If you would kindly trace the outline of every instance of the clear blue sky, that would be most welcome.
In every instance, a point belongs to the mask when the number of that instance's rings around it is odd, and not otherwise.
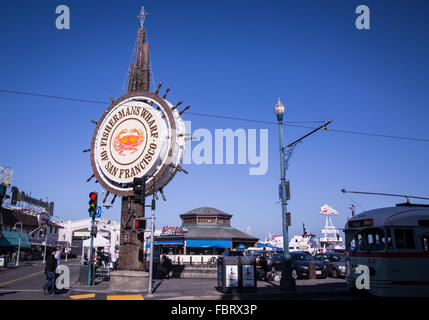
[[[277,1],[165,1],[161,0],[133,1],[29,1],[5,0],[0,2],[0,88],[85,99],[109,101],[108,96],[119,97],[130,60],[138,27],[136,16],[143,4],[149,13],[145,25],[148,32],[155,81],[171,87],[169,98],[173,103],[182,100],[193,107],[188,111],[270,121],[275,121],[273,107],[279,96],[286,105],[286,121],[334,120],[330,128],[427,139],[429,83],[427,77],[428,71],[429,6],[427,1],[338,0],[314,1],[291,0]],[[63,219],[80,219],[88,216],[88,192],[101,191],[100,186],[85,181],[92,173],[88,154],[81,151],[89,147],[94,128],[90,120],[98,120],[104,110],[104,105],[0,93],[1,133],[0,165],[14,168],[13,184],[37,197],[46,197],[55,202],[55,214]],[[309,137],[296,149],[287,174],[292,188],[288,208],[292,215],[291,234],[300,233],[302,221],[314,233],[320,234],[323,221],[319,208],[327,202],[342,214],[333,223],[343,228],[352,200],[340,192],[343,187],[352,190],[408,194],[425,196],[429,187],[427,164],[429,143],[354,135],[323,131]],[[281,234],[281,209],[278,203],[279,163],[277,126],[273,125],[207,118],[185,114],[185,120],[192,120],[192,128],[223,129],[269,129],[269,170],[265,176],[249,176],[249,165],[186,165],[189,175],[178,174],[166,188],[167,202],[159,202],[157,227],[180,225],[179,214],[200,206],[213,206],[233,215],[232,224],[243,231],[250,224],[252,234],[263,239],[268,232]],[[403,199],[350,195],[365,209],[391,205]],[[55,29],[55,7],[61,4],[69,5],[71,15],[71,30]],[[371,30],[357,30],[355,8],[361,4],[368,5],[371,15]],[[307,133],[308,129],[285,126],[285,142],[290,142]],[[114,207],[104,212],[104,217],[120,220],[120,203],[117,199]]]

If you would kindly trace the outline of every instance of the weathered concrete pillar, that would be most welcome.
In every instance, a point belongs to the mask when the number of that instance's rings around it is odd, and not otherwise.
[[[144,209],[142,205],[134,203],[132,197],[122,197],[121,218],[120,245],[118,267],[119,270],[125,270],[144,271],[144,239],[141,233],[136,232],[133,228],[134,219],[140,217],[144,217]]]

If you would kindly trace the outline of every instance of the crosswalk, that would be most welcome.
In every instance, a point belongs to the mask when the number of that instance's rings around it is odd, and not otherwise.
[[[135,295],[108,295],[106,296],[106,300],[144,300],[144,299],[143,295],[139,294]],[[71,295],[68,297],[71,299],[77,300],[84,299],[95,299],[96,297],[96,293],[87,293],[89,294]]]

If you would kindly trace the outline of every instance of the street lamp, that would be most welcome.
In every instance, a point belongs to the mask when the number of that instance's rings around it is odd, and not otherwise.
[[[20,252],[21,241],[22,233],[22,222],[16,222],[13,229],[16,230],[16,225],[19,224],[20,226],[20,233],[18,245],[18,250],[17,257],[16,266],[19,266]]]
[[[44,265],[46,262],[47,245],[48,233],[48,228],[46,224],[44,225],[43,225],[41,229],[43,229],[45,232],[45,244],[44,248],[43,263]]]
[[[282,221],[283,233],[283,245],[284,249],[283,258],[283,270],[280,282],[280,289],[286,291],[295,291],[296,283],[292,276],[291,263],[291,257],[289,251],[288,231],[288,227],[286,223],[287,205],[286,195],[286,191],[284,187],[286,183],[286,171],[284,155],[283,138],[283,118],[285,110],[285,107],[282,103],[279,98],[277,103],[274,108],[275,113],[277,117],[279,131],[280,153],[281,184],[282,188],[281,189]]]
[[[282,222],[283,228],[283,244],[284,248],[283,263],[283,270],[280,285],[281,290],[290,291],[294,291],[296,284],[292,276],[291,259],[289,251],[288,230],[288,226],[286,222],[287,208],[287,198],[286,171],[288,167],[290,159],[296,146],[305,138],[321,129],[327,130],[327,126],[332,122],[332,120],[325,122],[320,127],[316,128],[302,137],[289,144],[285,147],[283,147],[283,118],[285,110],[285,106],[281,103],[280,98],[274,108],[275,113],[277,117],[279,130],[280,151],[281,187]]]

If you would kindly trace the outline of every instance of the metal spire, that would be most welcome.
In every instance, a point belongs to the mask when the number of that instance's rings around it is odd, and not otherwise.
[[[138,16],[137,16],[140,22],[141,28],[143,28],[143,26],[145,19],[148,14],[145,10],[143,5],[141,9],[141,10]]]

